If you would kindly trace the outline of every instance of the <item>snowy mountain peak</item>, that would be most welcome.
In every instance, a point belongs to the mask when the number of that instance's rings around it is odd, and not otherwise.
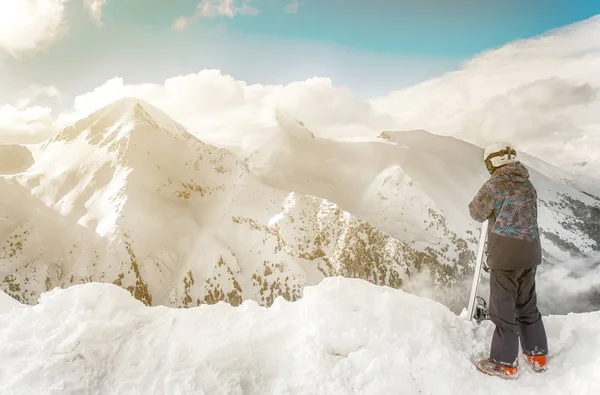
[[[183,127],[161,111],[143,100],[132,98],[123,98],[96,111],[85,118],[66,128],[48,141],[47,144],[60,141],[70,141],[82,137],[94,144],[104,145],[116,141],[130,138],[133,131],[147,134],[151,131],[158,131],[167,134],[176,139],[187,139],[194,138]]]
[[[0,225],[0,235],[7,243],[0,275],[2,289],[21,301],[31,304],[44,290],[92,281],[114,283],[128,290],[138,299],[149,305],[164,304],[181,307],[224,301],[235,304],[251,298],[269,306],[279,295],[291,300],[299,298],[305,285],[316,283],[324,277],[335,275],[357,276],[395,287],[407,280],[416,266],[409,257],[425,254],[397,240],[324,199],[270,186],[249,171],[248,164],[227,150],[202,143],[147,103],[127,98],[97,111],[36,148],[34,165],[1,186],[8,197],[0,202],[0,217],[5,216],[9,219]],[[293,119],[283,116],[282,123],[300,130],[290,134],[282,133],[285,141],[312,141],[310,133]],[[367,246],[359,240],[367,234],[371,241]],[[27,204],[23,207],[23,196],[28,196]]]
[[[291,116],[288,112],[278,109],[275,112],[275,120],[277,124],[286,134],[299,138],[314,139],[315,135],[307,128],[303,122],[296,119]]]

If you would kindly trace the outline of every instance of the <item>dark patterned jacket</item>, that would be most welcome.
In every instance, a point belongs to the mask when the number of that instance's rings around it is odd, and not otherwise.
[[[485,182],[469,206],[469,211],[472,218],[478,222],[482,222],[488,219],[488,254],[487,263],[491,269],[520,270],[538,265],[541,261],[541,249],[537,216],[537,193],[529,178],[529,173],[526,167],[520,163],[516,162],[501,167],[495,171],[489,180]]]

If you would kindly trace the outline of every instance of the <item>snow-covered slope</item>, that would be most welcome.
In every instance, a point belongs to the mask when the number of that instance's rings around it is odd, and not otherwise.
[[[0,393],[15,395],[135,394],[154,395],[212,394],[377,395],[388,394],[421,395],[505,395],[588,395],[600,393],[600,312],[544,317],[550,348],[549,371],[535,374],[521,363],[520,379],[510,382],[481,374],[473,366],[474,361],[487,356],[493,326],[488,322],[478,326],[452,313],[443,305],[397,290],[375,286],[360,280],[329,278],[317,286],[306,288],[303,300],[292,303],[279,299],[268,309],[248,300],[236,308],[223,304],[186,309],[145,306],[118,287],[108,284],[86,284],[44,294],[36,307],[6,305],[4,296],[0,300]]]
[[[471,258],[467,254],[476,248],[479,226],[470,219],[467,206],[482,184],[489,176],[482,162],[482,148],[454,138],[436,135],[420,130],[382,133],[377,139],[333,139],[312,138],[310,134],[301,132],[304,126],[279,113],[268,131],[274,135],[265,145],[247,157],[248,167],[266,183],[275,187],[323,197],[336,202],[343,208],[394,236],[428,252],[438,271],[433,273],[434,280],[453,278],[452,292],[432,290],[431,279],[426,276],[414,277],[407,290],[439,300],[456,310],[464,305],[471,278],[461,279],[461,270],[454,271],[455,263]],[[532,181],[539,193],[539,218],[542,231],[545,264],[540,270],[543,289],[542,305],[546,311],[564,312],[576,307],[583,310],[600,307],[600,299],[594,290],[600,283],[597,277],[590,274],[600,262],[600,200],[575,188],[581,179],[528,155],[522,155],[522,160],[529,167]],[[587,285],[577,288],[580,293],[552,292],[553,288],[572,281]]]
[[[336,202],[342,207],[400,239],[426,243],[430,247],[438,250],[452,248],[466,240],[470,247],[478,232],[478,225],[470,219],[467,206],[482,184],[489,176],[482,162],[483,153],[481,148],[452,137],[434,135],[422,130],[382,133],[379,139],[351,140],[346,141],[306,137],[295,132],[301,125],[292,125],[280,114],[278,120],[279,134],[247,158],[249,168],[265,182],[275,187],[323,197]],[[532,181],[537,188],[540,201],[540,225],[544,232],[546,253],[561,261],[575,256],[598,256],[600,252],[600,200],[569,185],[569,173],[560,171],[538,159],[525,155],[522,160],[529,166]],[[457,257],[450,252],[449,257]]]
[[[552,256],[558,261],[564,261],[574,257],[600,257],[600,199],[579,190],[574,187],[576,177],[565,171],[561,171],[537,158],[524,154],[520,159],[529,169],[531,180],[538,192],[539,204],[539,222],[543,235],[544,248],[547,260]],[[430,188],[430,195],[439,200],[448,199],[455,203],[461,216],[468,217],[467,205],[483,182],[489,176],[482,162],[483,152],[481,148],[451,137],[441,137],[421,131],[386,133],[387,137],[396,144],[411,147],[414,151],[425,152],[427,156],[414,162],[415,169],[423,169],[422,163],[427,161],[432,162],[431,156],[439,160],[431,170],[420,174],[419,179],[425,185],[429,179],[434,179],[437,189]],[[438,174],[434,178],[430,173]]]
[[[0,254],[0,288],[23,302],[34,303],[41,292],[60,286],[95,281],[120,284],[145,304],[187,307],[224,300],[236,306],[248,298],[269,306],[277,295],[283,295],[290,300],[300,297],[304,286],[333,275],[362,278],[375,283],[399,287],[407,282],[412,274],[426,267],[439,270],[428,251],[399,240],[342,210],[334,203],[321,198],[265,185],[231,152],[202,143],[158,110],[143,102],[125,99],[104,108],[64,130],[43,144],[30,147],[36,162],[24,172],[0,178],[0,238],[5,242]],[[439,277],[449,276],[441,270]]]

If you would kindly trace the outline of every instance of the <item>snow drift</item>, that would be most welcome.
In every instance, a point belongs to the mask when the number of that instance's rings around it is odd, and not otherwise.
[[[87,394],[179,394],[291,394],[374,394],[457,394],[544,394],[596,394],[600,388],[600,312],[545,317],[550,349],[550,364],[547,373],[535,373],[522,366],[518,382],[508,382],[476,372],[472,362],[487,355],[492,328],[488,321],[479,327],[452,313],[441,304],[396,290],[376,286],[361,280],[329,278],[317,286],[306,288],[302,299],[292,304],[279,297],[269,309],[248,300],[236,308],[224,303],[187,309],[145,306],[119,287],[108,284],[86,284],[44,293],[36,306],[6,306],[4,299],[0,299],[0,392],[13,395],[38,394],[82,395]]]

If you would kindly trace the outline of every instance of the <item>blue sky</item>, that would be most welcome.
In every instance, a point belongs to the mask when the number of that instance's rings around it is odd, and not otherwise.
[[[175,75],[196,72],[204,68],[217,68],[249,83],[284,83],[316,76],[331,77],[336,85],[345,85],[361,96],[372,97],[409,86],[460,67],[461,62],[488,48],[494,48],[519,38],[528,38],[600,13],[600,0],[503,0],[429,0],[419,1],[397,0],[301,0],[296,13],[286,13],[283,8],[294,0],[254,0],[247,3],[259,11],[256,15],[237,14],[233,17],[199,18],[182,30],[173,29],[176,18],[193,15],[200,0],[108,0],[103,17],[104,25],[100,27],[91,22],[81,1],[71,0],[67,10],[67,34],[42,51],[25,56],[0,58],[0,86],[3,91],[0,103],[31,84],[56,86],[69,97],[88,91],[115,76],[124,77],[127,83],[158,82]],[[239,7],[243,0],[236,0]]]
[[[272,7],[265,7],[265,11],[254,17],[240,17],[230,24],[232,30],[247,33],[257,33],[335,43],[359,49],[405,55],[448,56],[464,57],[473,55],[488,48],[499,46],[515,39],[531,37],[553,28],[569,24],[600,13],[600,2],[593,0],[501,0],[362,0],[305,0],[299,8],[299,12],[293,16],[282,14],[279,7],[273,7],[274,1],[266,1]]]

